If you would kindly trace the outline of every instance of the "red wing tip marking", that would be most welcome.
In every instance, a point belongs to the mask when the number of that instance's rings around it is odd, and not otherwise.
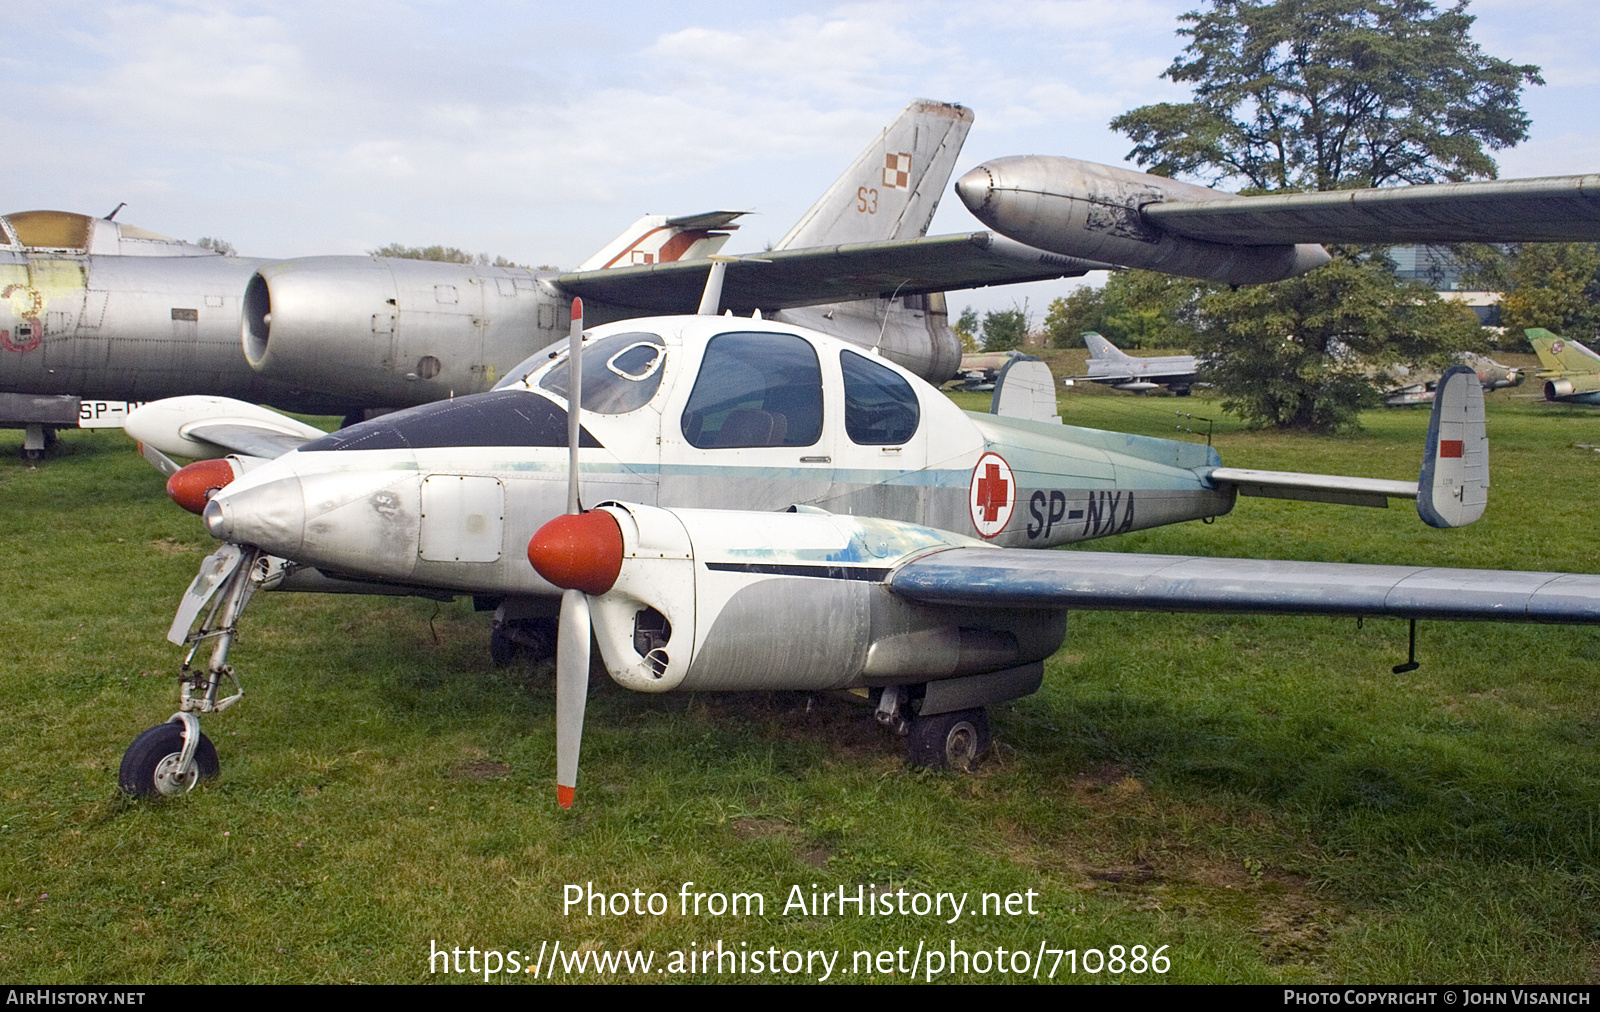
[[[1462,458],[1464,454],[1464,440],[1440,440],[1438,457],[1443,458]]]
[[[570,786],[557,785],[557,795],[558,805],[564,809],[570,809],[573,804],[575,796],[575,788]]]

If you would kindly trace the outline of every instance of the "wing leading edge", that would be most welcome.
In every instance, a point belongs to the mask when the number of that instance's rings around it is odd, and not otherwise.
[[[1039,552],[954,548],[912,560],[897,569],[887,583],[894,594],[921,603],[987,608],[1006,608],[1330,615],[1427,619],[1600,624],[1600,575],[1172,556],[1084,551]]]
[[[1111,265],[1039,250],[986,231],[970,233],[770,251],[728,261],[719,305],[737,314],[865,298],[910,295],[990,285],[1073,277]],[[660,314],[691,314],[697,311],[712,262],[707,259],[568,273],[554,280],[566,294]]]

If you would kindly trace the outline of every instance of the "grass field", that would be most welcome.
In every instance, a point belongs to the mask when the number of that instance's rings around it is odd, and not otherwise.
[[[0,979],[34,982],[408,982],[472,977],[429,972],[430,947],[519,951],[523,962],[559,939],[564,951],[653,950],[653,970],[572,979],[811,980],[823,974],[656,973],[677,949],[839,951],[831,981],[905,981],[906,973],[864,972],[854,953],[930,947],[1026,952],[1166,946],[1167,974],[1056,969],[1056,981],[1596,981],[1600,966],[1600,631],[1551,627],[1423,623],[1417,672],[1390,674],[1407,650],[1404,622],[1077,613],[1040,694],[994,711],[995,754],[974,776],[912,770],[865,709],[825,695],[638,696],[597,680],[589,704],[578,809],[553,805],[553,688],[549,665],[493,668],[487,654],[488,619],[465,603],[264,594],[250,606],[234,656],[249,695],[238,708],[204,723],[222,755],[223,777],[178,801],[130,801],[116,791],[116,768],[130,739],[174,710],[177,651],[162,639],[177,599],[212,542],[118,433],[67,433],[61,453],[34,470],[17,458],[17,433],[0,443],[1,720],[12,730],[0,747]],[[1596,454],[1571,444],[1600,442],[1600,413],[1491,396],[1493,489],[1487,518],[1465,531],[1431,531],[1408,508],[1379,511],[1246,498],[1230,516],[1097,542],[1087,549],[1600,572]],[[1339,440],[1243,431],[1206,400],[1071,394],[1061,400],[1067,422],[1165,436],[1183,411],[1216,419],[1214,440],[1229,465],[1415,478],[1425,413],[1369,413],[1362,434]],[[790,894],[860,886],[971,895],[964,917],[784,912]],[[668,914],[563,912],[563,886],[591,882],[600,890],[664,894]],[[764,916],[680,914],[682,883],[692,892],[763,894]],[[1037,913],[971,915],[981,896],[1031,891]],[[993,969],[938,978],[1001,982],[1032,977]]]

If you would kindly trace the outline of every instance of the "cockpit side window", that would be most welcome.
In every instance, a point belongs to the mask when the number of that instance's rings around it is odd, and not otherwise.
[[[637,332],[609,336],[583,345],[581,408],[600,414],[620,414],[632,411],[648,403],[660,386],[666,350],[662,339],[654,334]],[[566,399],[570,390],[570,370],[568,361],[562,357],[538,382],[539,388]]]
[[[813,347],[801,337],[789,334],[739,332],[717,335],[708,341],[699,374],[682,418],[682,431],[689,444],[699,448],[810,446],[820,439],[823,419],[820,365]]]
[[[844,384],[846,432],[852,441],[861,445],[888,445],[906,443],[915,434],[920,418],[920,408],[915,392],[909,383],[897,373],[865,356],[849,351],[840,351]]]

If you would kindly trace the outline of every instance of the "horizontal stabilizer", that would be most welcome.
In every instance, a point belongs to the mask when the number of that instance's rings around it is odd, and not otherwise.
[[[958,548],[918,558],[897,569],[889,583],[894,594],[928,604],[1005,608],[1385,616],[1401,618],[1600,624],[1600,576],[1571,574],[1173,556],[1079,551],[998,551]]]
[[[857,299],[914,295],[950,290],[1079,276],[1110,265],[1037,250],[987,231],[937,236],[762,252],[728,260],[719,304],[736,314]],[[656,314],[694,314],[700,302],[712,261],[701,259],[573,272],[561,276],[554,281],[568,295]]]
[[[1234,485],[1240,495],[1385,508],[1389,498],[1415,499],[1418,495],[1418,483],[1412,482],[1344,476],[1220,467],[1206,472],[1206,477],[1215,484]]]
[[[1486,506],[1489,482],[1488,451],[1482,385],[1474,368],[1458,365],[1447,369],[1436,386],[1420,478],[1416,510],[1425,523],[1436,528],[1462,527],[1480,518]]]

